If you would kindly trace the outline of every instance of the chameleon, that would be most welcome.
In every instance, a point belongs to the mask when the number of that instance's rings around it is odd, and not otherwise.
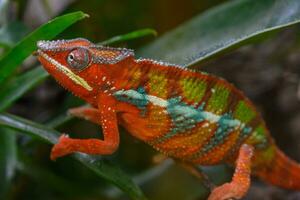
[[[134,50],[97,45],[84,38],[77,38],[68,40],[37,41],[37,55],[38,59],[49,74],[65,88],[88,103],[91,106],[74,108],[69,111],[74,116],[88,120],[101,126],[103,133],[103,140],[95,138],[85,139],[74,139],[65,134],[61,135],[57,143],[53,146],[50,156],[52,160],[77,152],[89,154],[110,155],[117,150],[120,143],[118,125],[122,126],[134,137],[150,145],[159,152],[173,159],[198,177],[204,177],[201,171],[197,170],[197,166],[209,166],[224,163],[236,167],[231,181],[213,188],[208,198],[210,200],[233,199],[240,199],[245,196],[250,186],[251,174],[270,184],[289,189],[300,190],[300,165],[285,155],[276,145],[270,134],[264,121],[252,102],[237,88],[222,78],[204,72],[190,70],[178,65],[147,59],[135,59]]]

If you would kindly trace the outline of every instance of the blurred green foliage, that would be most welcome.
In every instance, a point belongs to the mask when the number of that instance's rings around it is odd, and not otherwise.
[[[59,38],[85,37],[100,44],[122,46],[137,49],[137,56],[153,58],[191,67],[236,48],[255,41],[270,38],[269,33],[300,22],[300,2],[296,0],[285,1],[281,0],[240,0],[228,1],[220,0],[204,1],[188,0],[183,2],[178,0],[112,0],[70,1],[62,1],[57,5],[50,1],[44,0],[34,6],[34,1],[25,1],[17,0],[9,2],[2,0],[0,4],[0,59],[0,110],[12,113],[0,113],[0,175],[4,178],[0,180],[0,199],[145,199],[143,191],[149,199],[205,199],[208,193],[199,180],[195,179],[185,172],[168,161],[156,167],[152,162],[153,150],[129,136],[122,133],[120,149],[115,155],[103,157],[96,157],[79,154],[53,162],[49,161],[50,143],[56,143],[58,133],[53,128],[70,133],[75,137],[99,137],[99,127],[65,116],[67,108],[84,103],[68,94],[51,81],[46,79],[48,76],[32,57],[24,61],[36,48],[36,41],[42,39],[51,39],[60,33]],[[219,167],[208,172],[215,183],[219,183],[230,178],[227,168]],[[159,38],[153,39],[157,31]],[[45,23],[56,16],[60,16],[49,22]],[[79,21],[85,17],[87,13],[89,18]],[[46,21],[36,20],[44,17]],[[91,130],[87,135],[84,130]],[[30,7],[37,12],[31,12]],[[42,26],[36,28],[36,23]],[[112,185],[122,190],[121,192]],[[73,161],[79,161],[81,165]]]

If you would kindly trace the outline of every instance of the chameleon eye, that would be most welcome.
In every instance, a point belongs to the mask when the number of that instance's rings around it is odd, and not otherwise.
[[[88,66],[90,62],[90,58],[88,50],[83,48],[77,48],[70,52],[67,57],[67,62],[71,68],[72,67],[74,69],[79,71],[82,70]]]

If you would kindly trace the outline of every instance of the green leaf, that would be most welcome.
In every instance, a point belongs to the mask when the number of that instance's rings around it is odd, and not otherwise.
[[[37,29],[31,33],[22,40],[3,57],[0,61],[0,84],[9,76],[13,73],[17,66],[21,64],[23,60],[31,54],[36,48],[36,42],[43,39],[44,40],[51,39],[60,33],[75,22],[88,16],[88,15],[80,11],[78,11],[58,17],[41,26]]]
[[[134,200],[141,200],[146,199],[142,192],[137,185],[135,185],[129,177],[120,170],[117,166],[106,160],[84,154],[77,153],[73,156],[76,160],[81,162],[85,166],[95,172],[96,174],[117,186],[126,193]],[[54,144],[57,143],[59,133],[56,131],[33,122],[10,114],[1,113],[0,116],[0,126],[8,127],[9,128],[20,131],[22,133],[26,133],[38,139],[40,139],[48,143]]]
[[[7,108],[16,100],[21,97],[24,93],[32,88],[36,85],[41,81],[45,79],[48,75],[44,69],[40,68],[36,68],[24,74],[23,74],[16,78],[10,81],[7,87],[0,88],[0,100],[1,98],[0,105],[0,111],[2,111]]]
[[[157,32],[155,30],[147,28],[148,29],[142,29],[131,32],[123,35],[119,35],[111,38],[105,41],[98,43],[102,45],[107,45],[115,43],[124,42],[122,41],[127,41],[143,37],[151,35],[157,36]]]
[[[139,55],[155,59],[178,64],[185,66],[191,66],[210,58],[229,49],[238,47],[246,42],[265,35],[269,32],[277,30],[300,22],[300,1],[298,0],[240,0],[233,0],[211,9],[193,18],[189,21],[174,29],[139,51]]]
[[[15,173],[16,166],[17,162],[16,149],[16,135],[13,133],[14,131],[0,127],[0,175],[1,179],[0,190],[0,199],[6,199],[7,192],[10,186],[10,183]]]

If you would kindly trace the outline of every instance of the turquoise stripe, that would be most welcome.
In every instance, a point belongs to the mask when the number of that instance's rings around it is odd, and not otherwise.
[[[212,123],[216,123],[218,127],[214,135],[203,148],[201,148],[199,152],[195,153],[192,157],[197,158],[202,155],[206,153],[222,143],[230,133],[236,129],[241,129],[241,138],[245,138],[251,133],[252,129],[248,127],[243,123],[239,120],[234,118],[232,114],[226,113],[222,115],[218,115],[204,110],[205,101],[201,106],[197,108],[182,101],[182,97],[177,97],[167,100],[154,96],[146,94],[145,89],[141,87],[136,90],[119,90],[113,94],[119,101],[126,102],[135,106],[141,110],[141,116],[144,116],[147,110],[147,105],[150,103],[165,108],[172,121],[173,128],[167,133],[163,136],[151,142],[154,144],[161,143],[169,139],[178,134],[183,134],[195,127],[199,123],[205,121]]]
[[[139,109],[141,110],[141,116],[145,116],[145,115],[147,111],[147,106],[149,102],[146,97],[146,93],[144,89],[144,88],[141,87],[136,90],[138,91],[132,90],[122,90],[116,91],[113,95],[117,100],[122,102],[126,102],[135,106]]]
[[[224,142],[231,132],[240,128],[243,128],[241,129],[240,138],[244,138],[250,134],[252,130],[252,128],[247,126],[241,127],[236,121],[231,114],[226,113],[221,117],[217,124],[219,126],[218,127],[213,137],[211,137],[207,144],[203,146],[200,150],[191,156],[193,160],[194,159],[199,158],[207,153],[216,147]]]

